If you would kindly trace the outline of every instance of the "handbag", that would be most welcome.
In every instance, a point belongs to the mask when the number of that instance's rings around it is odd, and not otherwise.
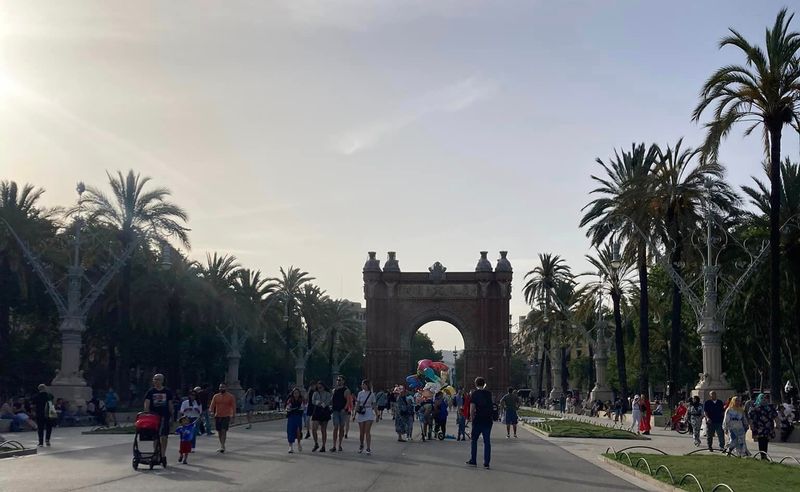
[[[363,403],[359,402],[358,408],[355,412],[361,415],[362,415],[366,413],[366,409],[364,406],[371,396],[372,392],[370,390],[370,392],[365,399]]]
[[[46,408],[47,414],[49,419],[55,420],[58,418],[58,414],[53,403],[53,402],[48,400],[47,403]]]

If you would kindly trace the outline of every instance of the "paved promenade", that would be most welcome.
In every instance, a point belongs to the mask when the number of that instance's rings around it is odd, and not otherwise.
[[[227,490],[352,492],[417,490],[429,484],[438,492],[458,491],[542,490],[597,491],[639,490],[636,486],[598,467],[596,457],[584,460],[521,428],[518,439],[506,440],[504,426],[494,425],[492,469],[472,468],[464,464],[469,452],[468,443],[451,440],[428,442],[398,443],[393,432],[393,421],[386,420],[374,425],[373,456],[357,455],[357,427],[351,427],[350,439],[344,441],[345,453],[310,453],[312,440],[306,440],[303,454],[287,455],[284,420],[255,424],[251,430],[233,427],[228,439],[228,451],[223,455],[216,454],[217,437],[199,437],[197,452],[191,455],[189,465],[177,464],[177,440],[172,436],[169,448],[170,466],[166,469],[133,471],[130,464],[132,436],[83,436],[78,429],[55,429],[52,448],[44,448],[38,455],[0,461],[0,490],[97,491],[109,490],[124,491],[160,490],[197,492]],[[35,433],[15,434],[24,439],[26,445],[35,444]]]

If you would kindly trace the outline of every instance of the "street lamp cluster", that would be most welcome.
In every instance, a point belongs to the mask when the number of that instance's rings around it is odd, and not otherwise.
[[[51,384],[52,393],[57,397],[73,402],[91,400],[93,391],[86,384],[80,365],[80,358],[82,346],[82,335],[86,328],[86,315],[113,278],[121,269],[141,243],[150,239],[158,241],[161,246],[161,268],[166,269],[171,268],[170,244],[157,236],[154,230],[144,230],[120,253],[116,254],[109,250],[113,262],[95,283],[88,281],[82,259],[81,250],[84,239],[85,220],[79,211],[73,222],[74,232],[71,242],[71,257],[65,280],[67,286],[65,298],[59,286],[62,282],[54,279],[43,261],[5,219],[1,219],[21,249],[27,261],[43,283],[48,294],[56,306],[60,318],[59,329],[62,341],[60,366]],[[79,200],[85,189],[84,183],[78,183],[77,189]],[[88,284],[88,290],[84,293],[84,284]]]

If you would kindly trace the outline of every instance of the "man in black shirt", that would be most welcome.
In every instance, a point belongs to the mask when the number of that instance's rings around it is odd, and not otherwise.
[[[486,383],[484,377],[478,377],[474,380],[476,389],[472,391],[471,395],[470,414],[470,420],[472,424],[471,447],[471,455],[470,460],[466,462],[469,465],[476,466],[477,442],[480,435],[483,435],[484,451],[484,467],[488,470],[490,466],[491,450],[490,436],[493,422],[492,416],[493,410],[493,405],[492,394],[486,388]]]
[[[715,391],[709,393],[710,399],[704,403],[704,411],[707,422],[707,442],[709,451],[713,451],[712,443],[715,432],[717,434],[719,443],[720,450],[725,450],[725,439],[723,429],[724,411],[725,411],[723,402],[717,399],[717,395]]]
[[[345,426],[348,419],[345,408],[350,397],[350,391],[345,385],[345,381],[343,376],[339,375],[336,380],[336,387],[333,392],[332,399],[332,411],[331,415],[333,423],[333,446],[329,452],[336,452],[338,446],[338,451],[342,452],[342,442],[345,432]]]
[[[41,383],[38,387],[39,392],[31,399],[35,407],[35,411],[38,435],[38,447],[45,445],[50,446],[50,442],[53,425],[56,421],[49,413],[49,407],[53,401],[53,395],[47,392],[47,386]]]
[[[155,374],[153,377],[153,386],[146,394],[144,400],[144,411],[161,416],[160,425],[160,431],[159,433],[161,442],[162,456],[166,455],[166,449],[170,432],[171,402],[173,398],[173,394],[171,390],[163,386],[164,380],[163,374]]]

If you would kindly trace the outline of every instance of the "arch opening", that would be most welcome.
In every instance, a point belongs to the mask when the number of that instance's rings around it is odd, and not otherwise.
[[[422,359],[430,359],[434,361],[442,361],[450,367],[450,384],[457,387],[463,386],[459,376],[463,371],[465,344],[465,339],[458,327],[450,322],[439,320],[425,322],[414,331],[411,342],[411,357],[409,369],[413,372],[416,368],[413,364]]]

